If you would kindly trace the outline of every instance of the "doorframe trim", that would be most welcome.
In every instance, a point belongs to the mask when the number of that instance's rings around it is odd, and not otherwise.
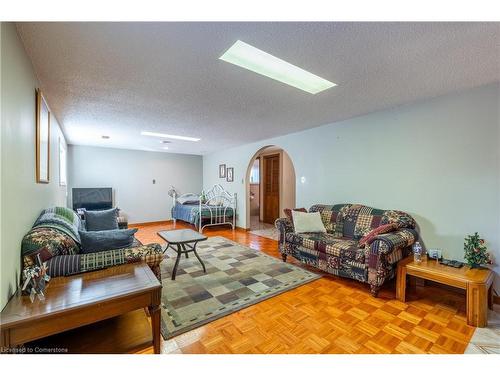
[[[288,158],[291,166],[294,178],[295,189],[293,194],[294,202],[294,206],[296,205],[297,201],[296,193],[297,189],[297,185],[295,165],[292,158],[288,152],[285,148],[278,144],[268,144],[257,149],[253,154],[248,161],[246,172],[242,181],[244,185],[244,204],[241,205],[242,209],[240,215],[244,216],[243,222],[244,222],[246,227],[250,228],[250,182],[249,184],[251,170],[253,163],[258,156],[265,150],[272,147],[280,148],[279,152],[283,153],[282,162],[284,164],[284,154]],[[283,201],[284,196],[280,196],[281,202]],[[283,167],[280,169],[283,170]],[[274,151],[275,153],[278,151]]]

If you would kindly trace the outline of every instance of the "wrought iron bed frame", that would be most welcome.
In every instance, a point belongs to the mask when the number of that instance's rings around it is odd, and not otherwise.
[[[173,207],[175,207],[178,198],[190,196],[197,196],[199,200],[199,214],[198,225],[193,224],[198,227],[198,230],[201,234],[205,227],[219,225],[231,225],[232,229],[236,229],[236,219],[237,197],[236,193],[231,194],[224,189],[220,184],[216,184],[209,190],[207,192],[203,191],[199,196],[191,193],[187,193],[177,196],[175,189],[172,189]],[[210,213],[210,218],[208,223],[203,224],[203,219],[208,220],[208,218],[203,218],[202,211],[207,209]],[[232,217],[228,216],[228,209],[232,209]],[[175,224],[177,219],[173,218]]]

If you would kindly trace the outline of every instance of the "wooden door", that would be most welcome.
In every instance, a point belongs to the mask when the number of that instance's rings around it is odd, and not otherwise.
[[[263,163],[263,221],[267,223],[274,224],[275,220],[279,217],[280,176],[280,154],[274,154],[272,155],[266,155],[262,157]]]

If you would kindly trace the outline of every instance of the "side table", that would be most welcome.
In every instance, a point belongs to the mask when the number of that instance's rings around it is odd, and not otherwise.
[[[467,324],[478,327],[485,327],[487,324],[487,318],[488,306],[491,310],[493,304],[492,289],[494,274],[490,269],[484,268],[472,269],[466,265],[460,268],[455,268],[443,265],[436,260],[425,258],[419,264],[413,260],[413,255],[398,263],[396,287],[396,298],[405,303],[406,295],[406,282],[407,276],[413,276],[458,288],[466,290],[466,300]]]

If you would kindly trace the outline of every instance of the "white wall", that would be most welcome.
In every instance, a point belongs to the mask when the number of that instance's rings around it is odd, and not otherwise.
[[[200,193],[202,189],[202,156],[141,151],[96,147],[70,145],[68,149],[69,182],[70,192],[72,187],[113,187],[115,205],[121,209],[128,218],[130,223],[137,223],[159,221],[171,219],[172,198],[167,193],[172,184],[181,193],[191,192]],[[68,203],[72,204],[70,195]],[[155,178],[156,184],[152,183]]]
[[[500,261],[500,188],[499,85],[495,84],[427,100],[284,136],[257,142],[204,156],[204,187],[220,183],[230,191],[238,193],[238,226],[246,227],[244,179],[250,159],[256,151],[267,145],[275,145],[287,151],[295,167],[296,179],[296,205],[308,207],[315,203],[360,203],[383,209],[400,209],[412,214],[420,226],[423,241],[427,247],[443,248],[445,257],[463,259],[463,240],[466,235],[478,231],[487,241],[498,265]],[[218,178],[218,166],[221,162],[234,167],[234,183],[229,183]]]
[[[50,184],[36,184],[35,179],[35,89],[39,86],[30,61],[24,50],[13,23],[2,23],[1,28],[1,209],[0,288],[0,309],[2,309],[16,289],[19,281],[21,259],[20,246],[23,235],[29,230],[42,209],[57,205],[66,206],[66,188],[59,186],[59,138],[64,139],[56,118],[51,115],[50,160]]]

